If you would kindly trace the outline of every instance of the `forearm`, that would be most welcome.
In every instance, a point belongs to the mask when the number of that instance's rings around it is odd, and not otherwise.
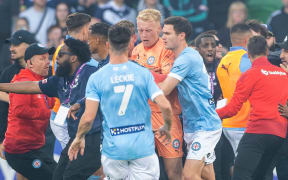
[[[84,138],[87,133],[89,132],[92,127],[92,126],[94,119],[91,119],[91,116],[89,117],[90,116],[84,113],[81,118],[78,129],[76,136],[76,137],[80,139]]]
[[[6,83],[0,83],[0,91],[9,92],[9,93],[26,94],[37,94],[42,93],[39,86],[38,81],[26,81],[24,82]]]
[[[172,115],[173,113],[172,112],[171,105],[170,108],[160,108],[162,115],[163,118],[166,126],[167,126],[168,130],[172,129],[171,128],[173,115]]]
[[[0,90],[0,101],[2,101],[8,103],[9,103],[9,97],[8,93],[2,92]]]
[[[173,115],[172,109],[170,103],[165,96],[161,95],[157,97],[156,96],[155,101],[159,107],[162,114],[163,120],[164,118],[165,126],[167,126],[168,130],[172,129],[171,128]]]

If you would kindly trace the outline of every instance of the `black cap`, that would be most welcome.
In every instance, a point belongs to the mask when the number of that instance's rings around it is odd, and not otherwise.
[[[10,39],[6,39],[5,41],[6,43],[10,43],[14,45],[18,45],[24,42],[25,43],[30,44],[35,43],[37,42],[33,34],[25,30],[19,30],[14,33]]]
[[[49,48],[51,49],[46,48],[42,45],[40,44],[34,43],[32,44],[26,49],[24,58],[25,60],[26,61],[30,59],[35,55],[41,55],[47,53],[50,55],[54,54],[55,50],[55,47]]]
[[[283,41],[285,42],[279,43],[276,45],[282,49],[288,50],[288,40]]]

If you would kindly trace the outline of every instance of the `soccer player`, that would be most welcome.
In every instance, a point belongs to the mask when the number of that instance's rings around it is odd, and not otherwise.
[[[109,46],[110,62],[97,72],[92,75],[89,79],[86,90],[86,106],[85,111],[81,119],[76,137],[68,152],[70,160],[76,159],[79,151],[83,156],[84,153],[86,134],[90,129],[100,105],[104,117],[103,128],[103,143],[101,160],[104,172],[106,176],[111,179],[123,179],[128,177],[128,179],[159,179],[159,164],[154,148],[154,136],[152,130],[150,117],[151,113],[147,102],[149,98],[158,104],[163,114],[165,121],[165,125],[158,130],[160,136],[166,136],[164,140],[171,140],[170,132],[172,115],[171,106],[169,102],[155,83],[152,74],[146,69],[136,63],[128,61],[128,46],[130,42],[131,33],[129,29],[118,25],[113,25],[109,31]]]
[[[155,72],[166,75],[168,74],[173,64],[174,60],[174,55],[172,51],[165,48],[162,38],[160,38],[161,26],[160,22],[161,20],[161,15],[159,11],[154,9],[147,9],[140,12],[137,18],[137,24],[138,32],[142,41],[143,42],[135,47],[132,53],[132,59],[134,60],[143,66]],[[156,147],[158,151],[159,156],[163,157],[163,160],[168,178],[172,180],[175,179],[181,179],[182,173],[182,160],[183,152],[182,148],[183,140],[183,135],[181,122],[179,116],[181,114],[181,110],[177,96],[177,92],[175,89],[168,98],[170,101],[173,108],[173,121],[171,129],[172,143],[167,145],[163,144],[160,139],[155,136],[155,141]],[[160,128],[164,124],[164,120],[158,107],[155,103],[149,102],[150,107],[152,112],[151,117],[152,124],[152,128],[156,130]]]
[[[184,167],[183,176],[185,180],[202,180],[200,179],[214,180],[215,178],[212,162],[215,160],[214,149],[220,138],[222,130],[221,125],[221,121],[215,111],[215,105],[209,88],[210,86],[208,75],[201,55],[195,50],[187,46],[187,42],[190,38],[192,33],[192,27],[188,20],[182,17],[169,17],[164,21],[163,34],[163,40],[166,48],[171,50],[174,52],[176,59],[168,76],[160,86],[166,96],[177,86],[179,99],[182,109],[183,119],[184,139],[187,144],[188,153]]]

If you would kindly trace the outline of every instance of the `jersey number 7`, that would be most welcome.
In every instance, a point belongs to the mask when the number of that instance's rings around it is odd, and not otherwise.
[[[126,85],[124,85],[114,86],[114,93],[124,93],[122,99],[120,107],[118,113],[119,116],[121,116],[125,115],[128,104],[134,87],[134,85],[130,84]]]

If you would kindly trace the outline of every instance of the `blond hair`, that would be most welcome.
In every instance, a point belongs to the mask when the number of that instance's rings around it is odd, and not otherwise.
[[[248,12],[246,5],[242,2],[241,1],[237,1],[233,3],[232,3],[229,8],[228,17],[227,23],[226,26],[227,28],[231,28],[234,24],[235,26],[235,22],[233,22],[232,15],[233,11],[240,10],[241,10],[245,13],[245,17],[244,21],[246,20]]]
[[[138,19],[146,22],[147,21],[152,21],[159,22],[160,24],[161,19],[161,15],[160,11],[159,11],[155,9],[145,9],[141,11],[140,11],[137,17],[137,21]]]

